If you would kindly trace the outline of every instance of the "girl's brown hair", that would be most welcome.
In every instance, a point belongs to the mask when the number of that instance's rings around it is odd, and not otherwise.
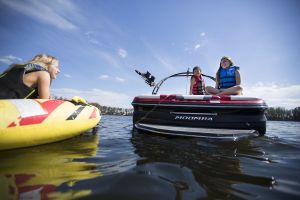
[[[234,63],[231,58],[227,56],[223,56],[220,60],[220,63],[219,68],[216,74],[216,79],[219,84],[220,77],[221,63],[221,61],[225,59],[229,61],[230,62],[230,66],[233,66],[234,64]]]

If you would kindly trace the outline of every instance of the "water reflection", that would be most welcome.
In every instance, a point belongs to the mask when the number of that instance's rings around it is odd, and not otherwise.
[[[67,199],[84,196],[90,194],[90,190],[87,189],[83,190],[72,191],[72,187],[80,180],[89,179],[102,175],[100,172],[96,170],[96,164],[85,161],[90,157],[94,156],[98,147],[99,139],[98,135],[89,135],[84,135],[68,140],[61,142],[33,147],[0,152],[0,183],[0,199],[37,199],[60,198]],[[57,187],[64,183],[70,188],[64,193],[58,192]]]
[[[266,161],[263,156],[264,153],[260,151],[258,147],[252,145],[250,139],[241,140],[236,142],[220,141],[206,140],[194,138],[171,138],[161,137],[156,135],[142,134],[135,130],[133,132],[131,141],[136,149],[135,152],[142,158],[136,162],[139,167],[150,163],[171,163],[191,170],[195,179],[200,186],[205,189],[208,198],[217,198],[215,199],[227,197],[242,198],[248,198],[253,197],[253,194],[237,189],[234,185],[241,184],[251,184],[269,188],[273,186],[275,180],[271,177],[255,176],[245,173],[241,165],[241,158],[249,156],[250,158],[260,159],[264,162]],[[185,182],[186,180],[182,183],[187,187],[195,184],[192,182]]]

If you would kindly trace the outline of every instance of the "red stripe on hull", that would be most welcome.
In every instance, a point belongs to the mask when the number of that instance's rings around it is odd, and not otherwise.
[[[89,119],[96,118],[97,118],[97,109],[95,108],[94,107],[93,111],[90,116]]]
[[[39,124],[43,122],[56,108],[64,102],[65,101],[59,100],[49,100],[41,103],[40,104],[42,107],[47,113],[48,114],[33,116],[22,118],[21,119],[19,125],[20,123],[20,126],[36,124]]]

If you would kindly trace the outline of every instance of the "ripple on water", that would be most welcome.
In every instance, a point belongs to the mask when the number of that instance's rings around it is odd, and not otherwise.
[[[132,118],[121,116],[103,116],[97,134],[83,137],[79,137],[57,143],[30,148],[26,148],[12,151],[0,152],[1,189],[14,183],[15,191],[21,191],[24,187],[33,189],[42,188],[42,190],[35,190],[44,194],[44,186],[52,186],[50,192],[52,197],[70,199],[76,198],[97,199],[187,199],[255,199],[300,199],[300,175],[299,171],[300,161],[300,140],[299,135],[300,123],[288,122],[268,122],[266,136],[255,138],[247,138],[237,141],[221,141],[192,138],[165,137],[147,134],[132,130]],[[13,181],[15,177],[25,177],[24,173],[28,179],[18,185]],[[3,184],[3,179],[8,180],[7,185]]]

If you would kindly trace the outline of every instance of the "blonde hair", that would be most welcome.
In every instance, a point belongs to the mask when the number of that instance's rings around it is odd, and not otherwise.
[[[48,70],[50,65],[54,64],[53,63],[58,61],[58,59],[53,56],[46,54],[39,54],[35,56],[30,60],[24,63],[18,64],[11,64],[9,68],[3,72],[5,73],[15,68],[20,68],[27,64],[37,64]]]
[[[36,55],[31,61],[28,62],[31,63],[36,64],[40,64],[45,65],[41,67],[46,67],[44,68],[48,69],[48,67],[56,61],[58,61],[58,59],[53,56],[46,54],[40,54]]]

